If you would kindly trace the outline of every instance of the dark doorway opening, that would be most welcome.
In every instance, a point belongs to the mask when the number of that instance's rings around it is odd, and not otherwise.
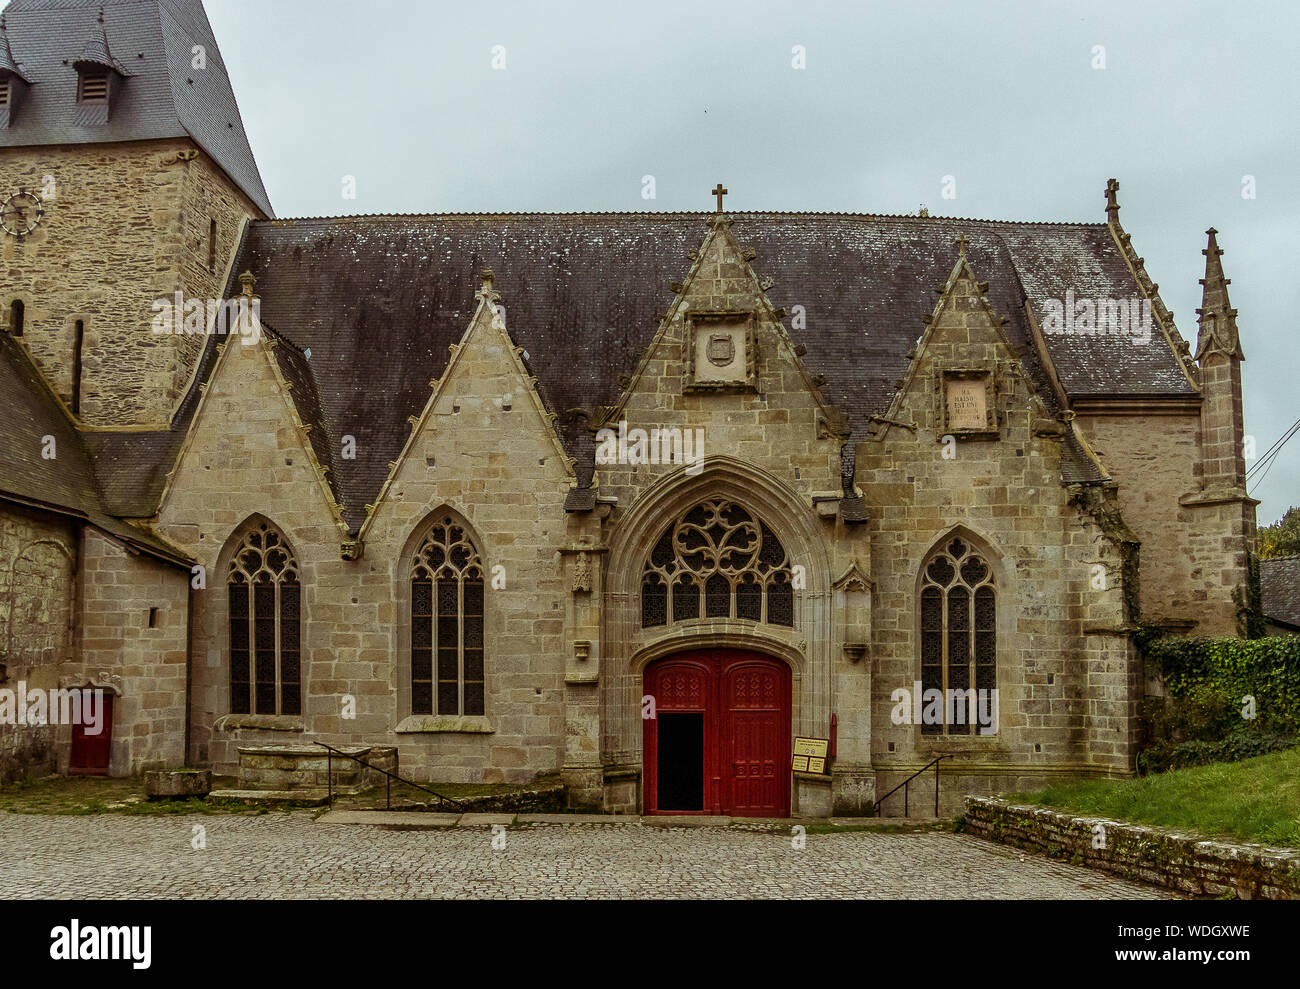
[[[658,716],[658,754],[657,758],[658,806],[661,811],[703,811],[703,769],[704,713],[663,713]]]

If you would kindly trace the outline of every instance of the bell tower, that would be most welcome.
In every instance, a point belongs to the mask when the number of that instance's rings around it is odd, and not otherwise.
[[[225,67],[200,0],[106,0],[100,7],[15,0],[5,9],[0,47],[0,329],[15,337],[70,413],[86,428],[164,429],[191,386],[207,342],[209,318],[182,318],[219,311],[209,304],[226,296],[230,267],[245,220],[273,215],[246,136]],[[159,321],[180,305],[179,318]]]

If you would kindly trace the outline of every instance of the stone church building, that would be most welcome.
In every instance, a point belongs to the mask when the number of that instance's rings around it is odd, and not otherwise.
[[[913,216],[728,211],[721,185],[703,213],[510,214],[274,219],[215,39],[199,0],[13,1],[0,38],[0,550],[0,692],[103,690],[106,730],[8,716],[0,695],[0,766],[7,778],[42,771],[121,774],[188,764],[234,774],[243,748],[325,744],[395,748],[401,774],[420,781],[521,783],[558,774],[573,808],[757,816],[857,814],[938,756],[944,809],[965,795],[1037,787],[1065,777],[1133,773],[1146,676],[1133,637],[1139,624],[1198,634],[1237,635],[1255,538],[1255,505],[1244,489],[1241,347],[1214,231],[1209,234],[1195,351],[1182,338],[1120,220],[1114,180],[1097,223],[1010,222]],[[795,761],[795,739],[826,740],[825,757]],[[934,770],[911,784],[912,807],[933,799]]]

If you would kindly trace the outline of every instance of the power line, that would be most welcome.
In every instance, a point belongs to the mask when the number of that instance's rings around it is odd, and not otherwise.
[[[1300,420],[1298,420],[1270,450],[1270,452],[1256,464],[1255,471],[1263,466],[1263,471],[1254,482],[1253,486],[1256,490],[1263,482],[1289,440],[1295,436],[1300,430]],[[1251,476],[1248,472],[1247,479]]]
[[[1300,425],[1300,419],[1297,422],[1287,429],[1283,434],[1260,458],[1257,462],[1247,473],[1248,475],[1256,472],[1262,468],[1272,457],[1281,445],[1285,443]]]
[[[1284,446],[1300,427],[1300,421],[1287,429],[1279,439],[1257,462],[1248,472],[1248,477],[1253,474],[1257,474],[1262,471],[1266,472],[1281,451]]]

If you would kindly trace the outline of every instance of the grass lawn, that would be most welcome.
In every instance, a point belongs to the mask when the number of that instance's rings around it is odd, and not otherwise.
[[[137,778],[111,778],[51,776],[0,787],[0,813],[82,816],[108,813],[115,814],[160,816],[182,814],[232,814],[255,815],[268,813],[268,808],[235,801],[218,801],[197,799],[149,801],[145,795],[143,779]],[[235,780],[214,780],[214,786],[234,785]],[[291,809],[291,805],[277,805],[276,809]]]
[[[1055,786],[1039,794],[1017,794],[1008,798],[1020,803],[1041,804],[1085,815],[1197,831],[1205,836],[1282,847],[1300,848],[1300,747],[1233,763],[1219,763],[1126,780],[1086,780]]]

